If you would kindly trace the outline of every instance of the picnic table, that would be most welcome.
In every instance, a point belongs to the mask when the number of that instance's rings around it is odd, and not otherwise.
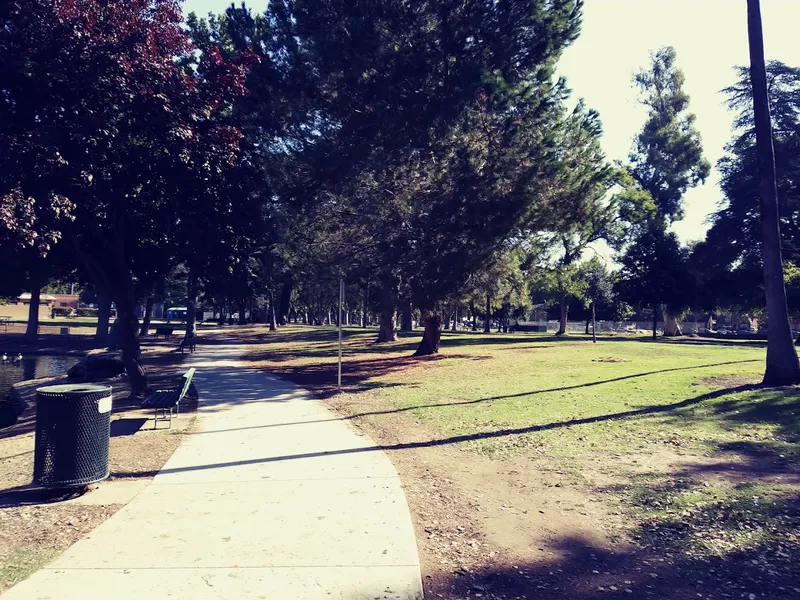
[[[0,315],[0,326],[3,326],[5,332],[9,331],[8,330],[8,326],[10,325],[11,321],[11,317],[6,315]]]

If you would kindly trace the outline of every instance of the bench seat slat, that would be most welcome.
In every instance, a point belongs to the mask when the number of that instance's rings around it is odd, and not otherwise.
[[[142,406],[154,408],[152,407],[164,408],[176,405],[181,397],[178,391],[162,391],[164,390],[156,392],[143,401]]]

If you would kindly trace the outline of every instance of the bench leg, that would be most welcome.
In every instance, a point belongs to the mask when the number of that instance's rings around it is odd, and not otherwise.
[[[157,425],[159,420],[163,421],[166,420],[168,421],[168,428],[172,429],[171,428],[171,423],[172,419],[173,407],[166,408],[155,408],[154,413],[154,425],[153,430],[157,429]],[[159,411],[162,413],[159,416]],[[177,409],[177,406],[174,408]]]

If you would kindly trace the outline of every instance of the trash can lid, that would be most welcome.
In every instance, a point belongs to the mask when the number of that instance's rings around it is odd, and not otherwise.
[[[66,395],[76,394],[105,393],[111,393],[112,387],[108,385],[74,384],[64,384],[60,385],[54,385],[41,387],[36,389],[37,393]]]

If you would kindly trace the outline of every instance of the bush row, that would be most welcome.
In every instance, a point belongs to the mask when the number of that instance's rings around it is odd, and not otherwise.
[[[52,307],[52,317],[92,317],[97,318],[99,312],[97,308],[80,308],[76,309],[68,307]],[[116,317],[116,309],[111,309],[110,316],[112,319]]]

